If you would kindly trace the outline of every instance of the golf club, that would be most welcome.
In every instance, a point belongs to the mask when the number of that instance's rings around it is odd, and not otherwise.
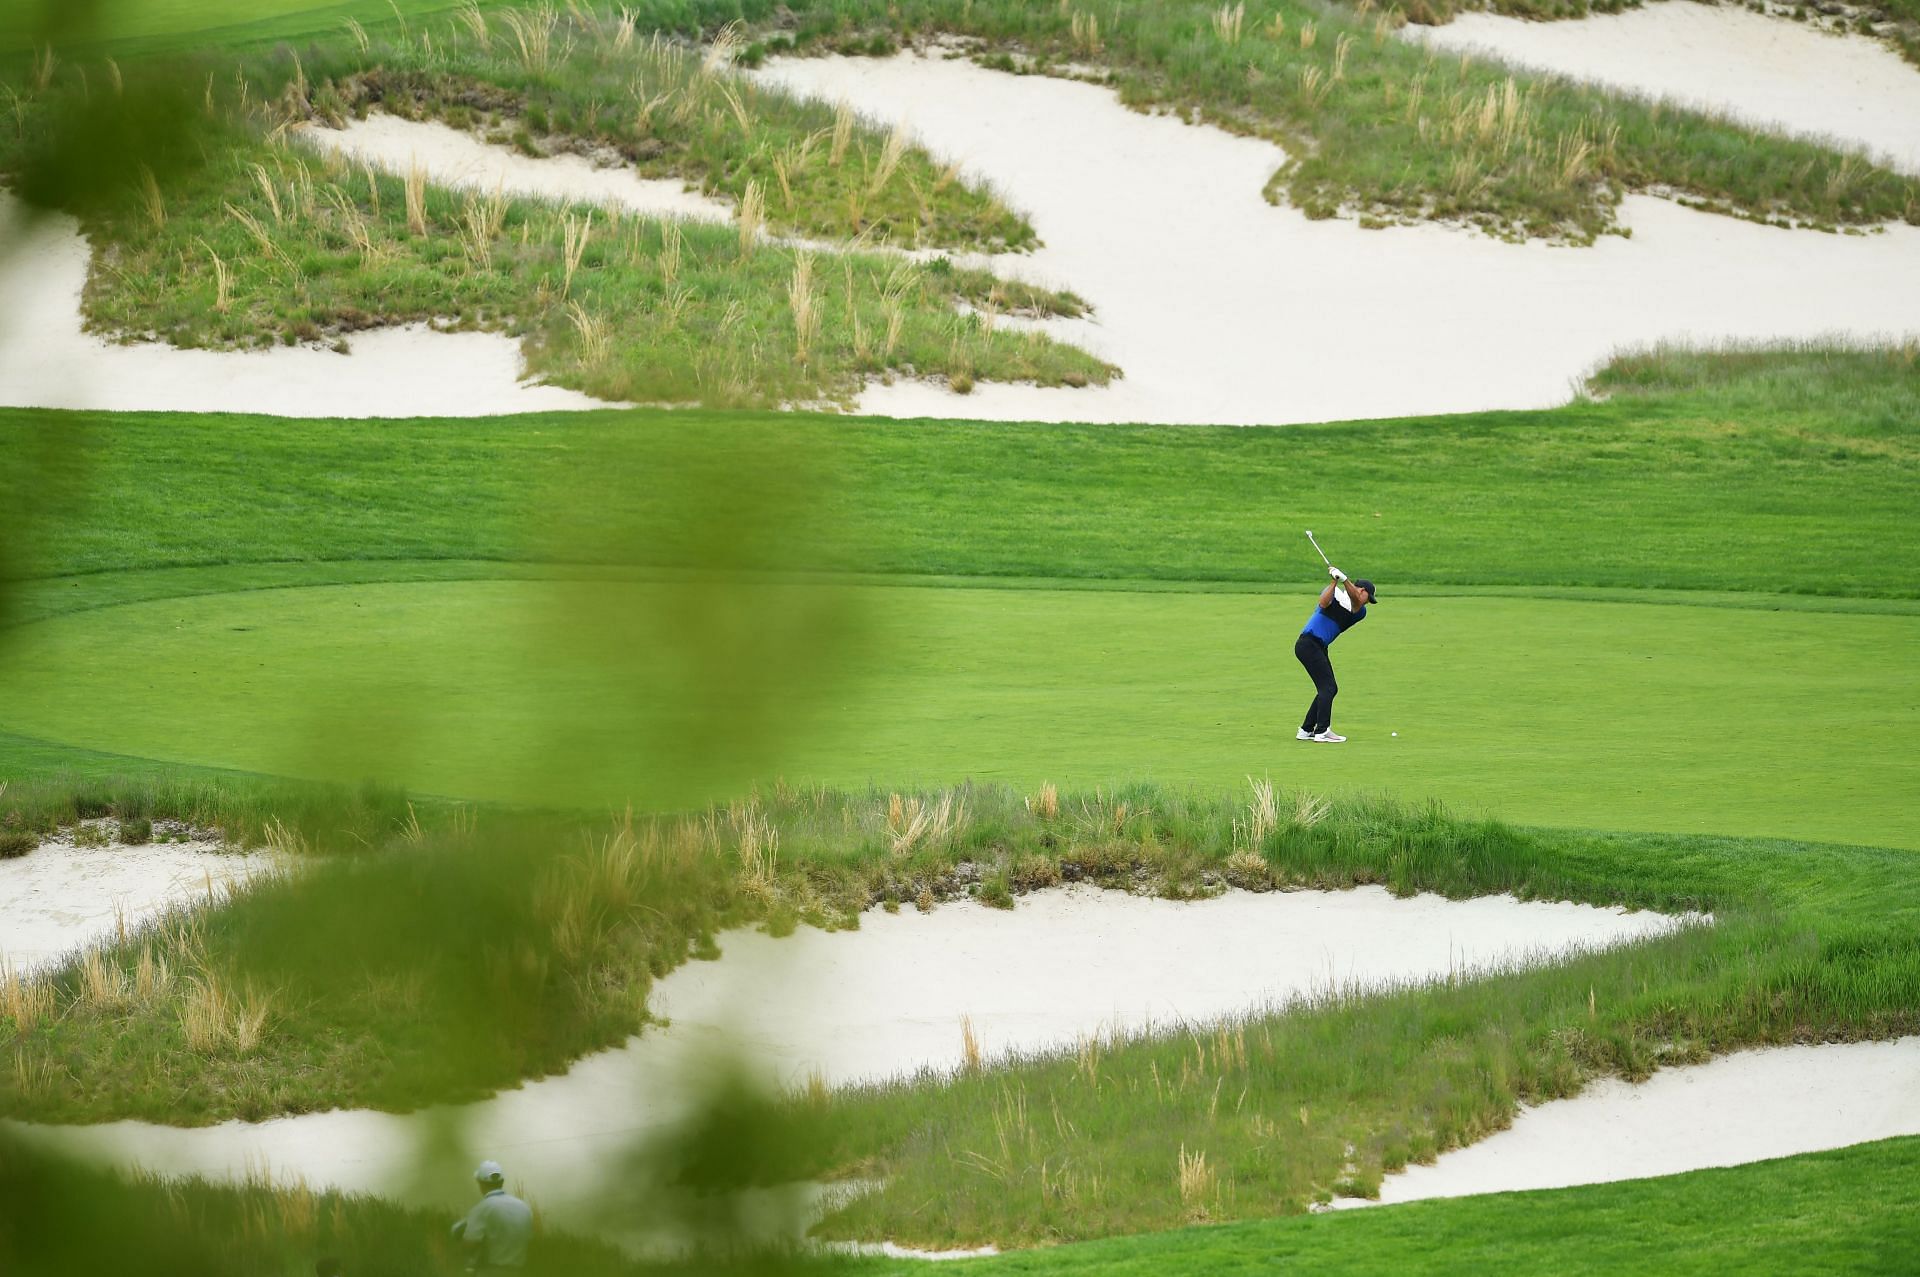
[[[1344,587],[1344,581],[1336,580],[1334,587],[1336,596],[1340,601],[1343,607],[1350,606],[1350,597]],[[1333,566],[1317,542],[1310,528],[1305,534],[1330,571],[1334,570]]]
[[[1315,539],[1312,530],[1306,530],[1305,534],[1326,565],[1331,569],[1333,566]]]

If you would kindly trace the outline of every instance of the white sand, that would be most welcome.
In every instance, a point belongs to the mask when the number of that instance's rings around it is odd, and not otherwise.
[[[1615,1181],[1783,1157],[1920,1132],[1920,1036],[1897,1041],[1783,1048],[1739,1053],[1700,1066],[1663,1070],[1638,1086],[1605,1079],[1573,1099],[1547,1104],[1521,1114],[1509,1130],[1383,1181],[1381,1203]]]
[[[1629,197],[1620,213],[1633,238],[1606,237],[1590,249],[1506,244],[1469,232],[1430,225],[1368,232],[1349,220],[1310,221],[1295,209],[1268,206],[1260,190],[1286,157],[1271,144],[1125,110],[1111,91],[1082,83],[988,71],[967,63],[904,55],[884,60],[829,58],[780,61],[755,74],[763,82],[832,100],[844,98],[878,121],[908,120],[923,144],[997,187],[1030,216],[1046,247],[1031,256],[995,259],[999,270],[1074,289],[1097,307],[1093,320],[1050,322],[1046,330],[1119,363],[1127,377],[1114,387],[1081,391],[984,384],[965,397],[919,382],[869,388],[857,406],[876,415],[1256,424],[1550,406],[1567,401],[1574,381],[1618,347],[1666,338],[1698,340],[1920,335],[1920,228],[1900,226],[1867,237],[1786,231],[1687,210],[1654,197]]]
[[[51,842],[22,857],[0,860],[0,960],[18,972],[51,965],[72,950],[113,936],[123,920],[128,930],[174,906],[206,900],[210,890],[220,899],[227,887],[271,866],[269,856],[223,853],[215,843],[195,842],[89,848]]]
[[[641,178],[623,164],[598,167],[583,156],[568,154],[545,158],[530,157],[437,122],[407,120],[376,112],[339,130],[322,127],[302,127],[295,136],[316,149],[337,152],[390,173],[405,175],[416,163],[435,185],[484,193],[498,190],[515,197],[605,205],[644,215],[724,222],[734,219],[732,205],[688,189],[683,182]]]
[[[1904,171],[1920,173],[1920,72],[1883,43],[1862,35],[1830,35],[1789,19],[1756,14],[1736,4],[1699,4],[1684,0],[1667,0],[1617,14],[1596,14],[1580,20],[1533,22],[1486,13],[1463,13],[1447,26],[1404,28],[1407,38],[1442,48],[1490,54],[1513,65],[1549,71],[1729,116],[1772,131],[1811,135],[1863,150]]]
[[[517,340],[494,333],[440,333],[418,324],[358,334],[349,339],[351,356],[309,346],[244,352],[181,350],[159,343],[115,344],[83,332],[80,304],[91,253],[73,218],[49,216],[20,236],[18,203],[0,193],[0,301],[0,406],[107,410],[259,413],[291,417],[477,416],[609,406],[577,392],[521,382],[522,361]]]
[[[387,1193],[450,1208],[464,1200],[469,1158],[496,1156],[557,1220],[587,1221],[622,1145],[680,1112],[688,1080],[710,1067],[711,1053],[729,1042],[747,1049],[770,1080],[795,1081],[817,1072],[834,1084],[957,1065],[963,1058],[961,1016],[969,1016],[987,1054],[1070,1045],[1084,1035],[1222,1016],[1338,984],[1427,979],[1528,954],[1615,943],[1663,931],[1675,922],[1659,915],[1497,899],[1452,903],[1428,896],[1400,902],[1378,887],[1343,893],[1231,894],[1206,902],[1176,903],[1079,888],[1025,897],[1011,914],[961,902],[928,914],[869,912],[856,933],[801,932],[782,941],[747,932],[724,935],[722,961],[685,965],[657,985],[652,1003],[673,1025],[581,1061],[563,1076],[536,1082],[467,1109],[468,1149],[442,1156],[417,1180],[410,1150],[437,1116],[338,1112],[186,1130],[131,1123],[39,1131],[62,1147],[165,1170],[228,1176],[261,1165],[317,1183]]]

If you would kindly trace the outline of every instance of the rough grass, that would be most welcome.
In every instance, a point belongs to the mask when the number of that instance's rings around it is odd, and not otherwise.
[[[429,49],[416,40],[374,39],[366,50],[334,47],[309,56],[313,117],[337,124],[373,108],[410,118],[435,118],[534,154],[574,152],[601,159],[618,157],[646,176],[683,178],[738,205],[757,189],[771,231],[899,246],[1007,251],[1033,245],[1033,229],[986,190],[935,162],[901,131],[882,133],[849,112],[767,90],[730,70],[731,30],[712,51],[688,50],[612,13],[583,18],[536,6],[523,23],[554,51],[537,59],[502,17],[457,23],[443,31]]]
[[[50,1009],[0,1028],[13,1068],[0,1071],[0,1104],[17,1115],[64,1121],[143,1116],[190,1123],[333,1106],[409,1107],[430,1099],[465,1098],[544,1072],[640,1028],[648,980],[709,946],[715,929],[756,920],[778,933],[805,922],[847,926],[870,903],[928,902],[965,889],[1019,891],[1067,877],[1171,894],[1383,883],[1398,893],[1511,894],[1716,913],[1715,925],[1560,964],[1370,996],[1335,991],[1295,1010],[977,1069],[793,1102],[806,1141],[762,1172],[775,1178],[846,1173],[885,1181],[827,1221],[826,1233],[928,1243],[1037,1242],[1296,1212],[1335,1193],[1370,1194],[1383,1173],[1503,1127],[1519,1102],[1569,1094],[1600,1073],[1633,1077],[1752,1044],[1897,1036],[1920,1029],[1920,904],[1904,854],[1766,841],[1535,832],[1377,801],[1303,802],[1298,794],[1217,796],[1143,787],[1085,795],[981,789],[915,794],[776,791],[692,816],[577,826],[506,819],[410,821],[358,856],[311,859],[304,873],[249,890],[222,911],[178,917],[56,972]],[[193,1037],[188,1009],[208,985],[247,991],[268,1010],[257,1032]]]
[[[1860,6],[1857,12],[1826,15],[1810,4],[1786,0],[1771,4],[1761,0],[1742,0],[1753,11],[1772,14],[1781,20],[1815,24],[1821,29],[1837,33],[1851,32],[1882,39],[1910,61],[1920,64],[1920,4],[1913,0],[1881,0]],[[1443,26],[1462,12],[1484,10],[1527,20],[1543,21],[1584,18],[1595,14],[1616,13],[1641,6],[1643,0],[1409,0],[1404,7],[1409,22]]]
[[[1498,235],[1586,242],[1614,228],[1614,208],[1623,191],[1671,190],[1702,207],[1784,224],[1837,226],[1920,219],[1920,181],[1877,167],[1867,159],[1555,79],[1411,47],[1391,34],[1416,11],[1396,4],[1352,9],[1308,0],[1268,0],[1235,10],[1197,0],[1119,6],[1032,5],[1020,0],[807,0],[777,8],[767,0],[648,0],[628,7],[637,32],[706,40],[731,22],[746,20],[753,37],[741,52],[747,62],[786,50],[888,53],[903,41],[943,32],[978,40],[988,60],[1015,70],[1093,64],[1105,69],[1125,100],[1144,109],[1172,109],[1280,142],[1293,157],[1269,183],[1270,198],[1285,198],[1314,216],[1355,215],[1368,224],[1434,219],[1478,225]],[[649,140],[609,98],[565,85],[560,75],[534,92],[573,122],[560,137],[603,137],[636,153]],[[437,69],[444,53],[421,51],[422,69],[402,95],[447,110],[459,79]],[[443,17],[406,23],[403,41],[417,40],[422,26],[440,33],[436,51],[460,46],[459,27]],[[782,151],[771,148],[714,185],[742,191],[749,171],[763,177]],[[522,71],[537,81],[520,42],[513,41]],[[342,110],[353,95],[342,93],[322,107]],[[369,23],[376,39],[397,24]],[[498,118],[505,103],[495,101],[481,114]],[[836,218],[832,209],[792,215]]]
[[[95,97],[82,64],[56,64],[46,89],[15,96],[11,129],[0,128],[0,167],[33,195],[73,205],[101,256],[84,301],[91,326],[106,333],[194,348],[325,342],[343,349],[357,330],[410,321],[518,335],[532,373],[610,400],[741,406],[842,399],[870,379],[907,375],[1085,385],[1106,380],[1114,370],[1076,349],[993,325],[995,314],[1080,313],[1079,300],[956,267],[945,257],[922,263],[859,248],[818,254],[729,229],[441,190],[413,176],[389,177],[309,152],[286,129],[339,95],[290,54],[242,61],[236,74],[210,72],[203,105],[212,116],[199,136],[160,140],[124,175],[69,171],[97,130],[119,137],[138,123],[115,119],[116,104],[159,99],[175,112],[203,107],[161,68],[124,70],[125,98]],[[646,74],[683,81],[676,100],[692,109],[672,130],[673,107],[659,110],[673,144],[654,167],[755,196],[776,226],[940,243],[1022,235],[1023,226],[989,197],[930,171],[930,160],[857,125],[836,165],[830,139],[794,160],[795,137],[830,113],[785,103],[655,43],[615,49],[593,30],[565,36],[588,92],[610,77],[644,101]],[[782,157],[801,187],[792,198],[754,172]],[[844,199],[816,217],[806,211],[848,185],[873,211]],[[473,70],[497,67],[490,53],[475,50]],[[370,95],[364,62],[355,93]],[[328,54],[309,49],[317,76]]]
[[[368,578],[347,561],[572,559],[582,553],[524,512],[563,508],[631,530],[621,553],[654,567],[703,562],[685,504],[646,480],[668,466],[694,491],[779,497],[798,509],[774,534],[736,538],[721,565],[968,577],[1260,584],[1307,579],[1320,570],[1299,529],[1307,527],[1385,584],[1628,587],[1913,598],[1920,575],[1920,544],[1906,532],[1920,472],[1920,377],[1910,349],[1879,353],[1830,351],[1629,355],[1595,376],[1606,401],[1542,410],[1273,429],[864,422],[822,418],[654,413],[401,423],[290,423],[255,417],[103,415],[0,411],[0,494],[40,517],[3,546],[9,577],[91,577],[15,596],[21,616],[233,585],[196,583],[190,567],[258,563],[257,585]],[[1320,488],[1362,494],[1335,510]],[[800,468],[800,491],[780,481]]]
[[[1416,1203],[1400,1208],[1182,1229],[1030,1251],[964,1263],[964,1273],[1113,1274],[1374,1273],[1384,1269],[1475,1277],[1489,1269],[1598,1275],[1783,1270],[1817,1274],[1899,1274],[1920,1242],[1913,1189],[1920,1142],[1908,1138],[1745,1166],[1613,1184]],[[130,1270],[209,1277],[307,1276],[321,1254],[342,1260],[347,1274],[426,1273],[451,1270],[443,1217],[367,1198],[266,1183],[231,1186],[118,1178],[57,1163],[29,1147],[10,1143],[0,1158],[0,1178],[12,1207],[0,1254],[21,1277]],[[685,1269],[636,1263],[612,1249],[547,1229],[530,1255],[530,1274],[656,1274]],[[734,1267],[714,1256],[700,1261],[702,1273],[921,1273],[923,1261],[762,1256]]]
[[[1908,1138],[1738,1167],[1587,1187],[1419,1202],[1392,1208],[1140,1234],[1094,1243],[1042,1248],[964,1263],[958,1271],[973,1277],[1098,1273],[1108,1277],[1240,1277],[1244,1274],[1366,1274],[1415,1271],[1440,1277],[1476,1277],[1489,1271],[1597,1275],[1653,1273],[1707,1277],[1732,1271],[1891,1276],[1907,1271],[1920,1243],[1913,1172],[1920,1163],[1920,1140]],[[898,1262],[890,1273],[919,1271]]]
[[[818,0],[793,7],[798,19],[768,47],[860,51],[865,31],[914,36],[941,30],[979,39],[990,63],[1019,69],[1091,62],[1106,69],[1124,101],[1143,109],[1173,110],[1278,141],[1292,156],[1267,188],[1314,216],[1357,215],[1365,224],[1430,219],[1474,224],[1501,236],[1586,242],[1614,228],[1614,209],[1622,192],[1668,188],[1701,207],[1784,224],[1853,225],[1903,219],[1920,224],[1920,182],[1850,155],[1557,79],[1409,46],[1391,34],[1412,12],[1399,6],[1357,8],[1284,0],[1230,10],[1197,0],[1120,6],[1033,5],[1014,0]]]
[[[447,1234],[448,1219],[441,1213],[404,1208],[376,1198],[315,1189],[258,1172],[239,1185],[221,1185],[143,1175],[123,1177],[62,1162],[11,1136],[0,1137],[0,1190],[7,1202],[0,1238],[0,1261],[16,1277],[68,1277],[73,1274],[139,1271],[165,1277],[311,1276],[322,1256],[338,1260],[344,1273],[385,1275],[461,1272],[463,1264]],[[531,1250],[528,1273],[591,1277],[664,1271],[637,1263],[610,1245],[543,1228]]]
[[[1661,1057],[1667,1037],[1688,1053],[1797,1036],[1886,1036],[1911,1017],[1909,903],[1896,881],[1902,855],[1751,841],[1532,833],[1371,799],[1307,806],[1283,795],[1279,820],[1253,834],[1243,800],[1145,787],[1062,796],[1054,819],[1005,788],[900,795],[785,790],[684,817],[584,825],[504,817],[410,817],[383,832],[374,854],[309,858],[305,872],[254,886],[221,911],[175,918],[108,948],[105,961],[138,988],[141,963],[161,962],[177,977],[129,1006],[90,997],[84,960],[50,977],[58,1012],[11,1044],[27,1065],[0,1080],[13,1111],[69,1120],[141,1115],[196,1122],[336,1105],[408,1106],[436,1096],[476,1095],[619,1040],[640,1026],[648,979],[675,966],[719,928],[740,923],[846,925],[872,903],[930,900],[998,879],[1014,892],[1065,877],[1114,882],[1177,897],[1204,895],[1229,885],[1342,887],[1371,882],[1461,896],[1490,892],[1721,912],[1719,928],[1588,961],[1579,977],[1539,972],[1506,989],[1527,1025],[1554,1020],[1592,980],[1653,981],[1685,1014],[1645,1020],[1655,1002],[1621,994],[1588,1066],[1632,1072]],[[182,1010],[207,982],[231,991],[252,986],[272,1007],[257,1040],[188,1045]],[[1737,959],[1777,971],[1791,997],[1754,1002],[1752,981],[1703,976]],[[1436,995],[1324,1007],[1319,1016],[1430,1015]],[[465,1010],[485,1005],[487,1028],[458,1043]],[[1858,912],[1861,892],[1890,891],[1872,917]],[[445,935],[486,936],[480,956]],[[339,953],[351,952],[355,978],[340,980]]]

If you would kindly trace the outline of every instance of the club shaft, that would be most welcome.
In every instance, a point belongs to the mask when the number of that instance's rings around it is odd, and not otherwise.
[[[1319,545],[1310,530],[1307,535],[1310,542],[1328,567],[1332,567],[1331,563]]]

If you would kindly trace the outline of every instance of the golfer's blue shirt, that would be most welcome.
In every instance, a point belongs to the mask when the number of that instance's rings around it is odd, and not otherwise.
[[[1310,635],[1329,645],[1347,629],[1363,620],[1367,610],[1365,605],[1352,612],[1339,606],[1337,602],[1331,602],[1325,606],[1317,609],[1302,630],[1303,634]]]

